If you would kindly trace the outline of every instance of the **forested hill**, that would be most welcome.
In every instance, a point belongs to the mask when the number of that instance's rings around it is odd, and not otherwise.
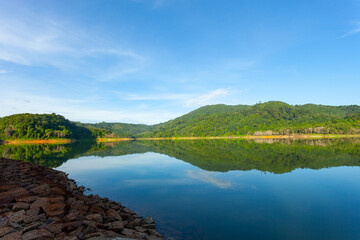
[[[90,129],[95,128],[101,129],[105,129],[113,133],[118,137],[125,137],[125,138],[129,137],[133,137],[141,133],[154,129],[157,125],[134,124],[121,123],[112,123],[102,122],[93,124],[85,123],[87,124],[83,123],[79,125]]]
[[[50,139],[67,138],[72,139],[89,138],[93,138],[105,136],[106,134],[110,134],[110,130],[95,128],[87,128],[79,126],[60,115],[52,114],[32,114],[27,113],[23,114],[17,114],[0,118],[0,140],[17,139]]]
[[[355,105],[345,106],[328,106],[311,104],[301,105],[291,105],[281,102],[272,101],[253,105],[239,105],[231,106],[219,104],[215,105],[205,106],[175,119],[158,125],[151,130],[137,135],[139,137],[180,137],[203,136],[269,135],[281,135],[293,133],[302,134],[312,133],[331,134],[353,134],[360,133],[360,106]]]
[[[328,106],[311,104],[301,105],[291,105],[281,102],[273,101],[254,105],[238,105],[230,106],[221,104],[205,106],[182,116],[164,123],[155,125],[112,123],[103,122],[94,124],[87,124],[69,121],[60,115],[52,114],[18,114],[0,118],[0,140],[13,139],[36,139],[69,138],[122,137],[192,137],[215,136],[264,135],[307,134],[315,133],[324,134],[360,134],[360,106],[355,105],[345,106]]]

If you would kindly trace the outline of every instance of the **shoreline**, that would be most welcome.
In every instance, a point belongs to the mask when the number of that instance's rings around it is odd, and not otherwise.
[[[93,239],[135,239],[160,240],[164,238],[155,230],[155,223],[152,217],[143,218],[131,210],[123,206],[118,202],[112,201],[107,198],[102,198],[97,195],[84,195],[84,186],[77,186],[75,181],[68,178],[66,173],[19,160],[0,158],[0,238],[4,240],[19,239],[53,239],[57,240],[64,239],[72,240]]]
[[[131,138],[97,138],[96,142],[104,143],[111,142],[132,141],[139,140],[143,141],[146,140],[191,140],[212,139],[292,139],[296,140],[307,139],[320,139],[343,138],[360,138],[360,134],[294,134],[290,135],[272,135],[256,136],[252,135],[234,136],[216,136],[194,137],[153,137]],[[17,145],[18,144],[65,144],[77,141],[81,141],[85,139],[30,139],[15,139],[13,140],[6,140],[0,143],[1,144]]]
[[[256,136],[252,135],[238,136],[223,136],[195,137],[162,137],[142,138],[137,138],[133,140],[190,140],[211,139],[320,139],[341,138],[360,138],[360,134],[295,134],[293,135],[274,135]]]

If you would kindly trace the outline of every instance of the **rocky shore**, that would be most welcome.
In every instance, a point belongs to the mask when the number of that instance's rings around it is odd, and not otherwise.
[[[69,178],[63,172],[21,161],[0,158],[0,239],[8,240],[21,239],[25,240],[40,239],[57,239],[62,240],[93,239],[135,239],[158,240],[164,238],[155,230],[155,223],[152,217],[143,218],[119,203],[96,195],[83,195],[85,187],[76,185],[75,181]]]

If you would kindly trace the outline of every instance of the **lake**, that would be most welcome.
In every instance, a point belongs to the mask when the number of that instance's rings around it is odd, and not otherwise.
[[[66,172],[81,185],[91,188],[87,194],[96,194],[118,201],[143,216],[153,216],[157,224],[157,228],[167,239],[360,239],[360,146],[360,139],[308,140],[287,141],[263,140],[230,140],[219,140],[135,141],[113,143],[76,142],[71,144],[47,145],[0,145],[0,155],[7,158],[20,159],[51,167]]]

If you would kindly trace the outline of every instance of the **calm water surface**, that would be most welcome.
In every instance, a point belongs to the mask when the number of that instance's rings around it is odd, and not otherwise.
[[[261,142],[234,140],[159,141],[154,142],[144,141],[125,142],[109,145],[89,143],[70,145],[52,145],[0,146],[0,154],[6,157],[19,158],[56,168],[66,172],[80,184],[90,188],[90,193],[117,200],[144,216],[152,215],[157,223],[158,230],[167,238],[180,239],[360,239],[360,152],[360,140],[331,140],[280,142]]]

